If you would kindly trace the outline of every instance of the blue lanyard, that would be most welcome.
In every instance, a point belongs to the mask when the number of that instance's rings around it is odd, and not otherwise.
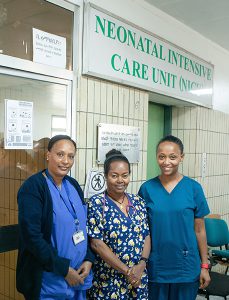
[[[66,207],[74,219],[74,222],[76,226],[77,231],[79,226],[79,221],[77,215],[74,204],[73,203],[70,199],[70,193],[69,188],[67,184],[66,179],[63,179],[62,184],[63,182],[64,188],[65,188],[68,199],[68,201],[67,202],[65,196],[64,198],[61,191],[55,183],[52,177],[48,171],[48,169],[46,169],[45,172],[46,175],[49,180],[50,180],[57,190]]]

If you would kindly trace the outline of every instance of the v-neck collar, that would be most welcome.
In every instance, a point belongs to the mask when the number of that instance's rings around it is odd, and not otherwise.
[[[162,183],[159,177],[158,175],[157,178],[157,179],[159,183],[163,189],[168,195],[172,195],[175,191],[177,188],[181,183],[185,177],[186,176],[182,175],[183,176],[177,183],[174,187],[171,192],[168,192],[167,190]]]
[[[126,214],[120,209],[118,205],[115,204],[114,201],[111,200],[107,194],[106,195],[106,199],[115,210],[129,221],[130,221],[130,219],[128,215],[124,215]],[[129,197],[127,193],[125,193],[125,194],[127,198],[128,200],[129,198]]]

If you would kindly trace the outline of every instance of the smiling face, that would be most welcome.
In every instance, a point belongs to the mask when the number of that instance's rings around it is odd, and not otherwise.
[[[130,181],[129,167],[127,163],[123,161],[113,161],[110,165],[108,173],[106,177],[107,183],[107,190],[109,194],[117,195],[118,196],[123,195],[123,194],[127,187]]]
[[[159,166],[161,170],[161,174],[165,176],[175,175],[178,171],[178,168],[181,161],[183,161],[184,156],[185,155],[181,153],[181,149],[180,148],[176,143],[166,141],[159,144],[157,151],[157,161]]]
[[[67,175],[71,168],[74,162],[75,153],[76,151],[74,146],[72,142],[68,140],[58,140],[53,146],[47,153],[48,169],[49,172],[52,177],[57,184],[60,184],[64,176]]]

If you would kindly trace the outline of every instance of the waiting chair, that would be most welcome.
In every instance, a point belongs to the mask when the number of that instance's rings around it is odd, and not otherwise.
[[[215,218],[205,218],[205,224],[207,239],[207,243],[209,247],[215,247],[209,251],[209,258],[212,266],[213,266],[219,263],[226,267],[225,275],[217,272],[210,271],[211,281],[209,285],[206,289],[206,298],[209,299],[211,295],[224,297],[225,300],[226,300],[229,295],[229,277],[227,274],[229,263],[229,233],[227,224],[224,220]],[[220,249],[215,249],[217,247]]]
[[[214,266],[217,262],[226,266],[226,270],[225,274],[226,274],[228,270],[229,260],[229,232],[227,224],[224,220],[220,219],[212,218],[205,218],[205,225],[207,237],[207,243],[209,247],[219,247],[219,249],[212,249],[210,252],[210,261]]]

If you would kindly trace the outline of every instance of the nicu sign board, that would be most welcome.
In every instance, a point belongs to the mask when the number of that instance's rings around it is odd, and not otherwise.
[[[213,66],[205,61],[173,44],[160,38],[149,32],[129,23],[94,6],[87,4],[85,14],[85,21],[83,61],[83,73],[86,74],[110,80],[166,95],[176,98],[208,107],[212,107],[213,81]]]

